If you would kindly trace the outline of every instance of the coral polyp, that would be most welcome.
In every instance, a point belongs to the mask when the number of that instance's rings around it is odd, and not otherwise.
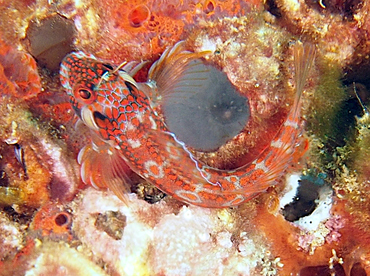
[[[146,21],[150,18],[150,12],[149,8],[145,5],[140,5],[138,6],[137,6],[131,10],[128,16],[128,19],[131,26],[137,28],[139,27]]]
[[[0,54],[0,74],[2,95],[12,96],[27,99],[27,98],[36,96],[41,90],[41,81],[37,71],[37,66],[35,61],[28,53],[16,50],[2,40],[0,40],[1,51]]]

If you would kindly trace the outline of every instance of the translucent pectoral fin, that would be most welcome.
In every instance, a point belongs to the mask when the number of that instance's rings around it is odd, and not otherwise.
[[[130,176],[132,172],[121,155],[118,150],[107,144],[101,141],[99,145],[93,143],[84,147],[80,152],[78,157],[78,161],[81,166],[81,177],[84,183],[91,185],[98,189],[107,188],[114,192],[116,196],[126,203],[127,203],[127,199],[126,195],[130,190],[132,182]]]
[[[213,52],[210,51],[205,51],[196,53],[187,51],[185,49],[184,41],[180,41],[171,48],[168,48],[157,61],[153,63],[148,73],[149,82],[155,92],[152,93],[151,98],[153,102],[155,102],[163,97],[167,97],[176,92],[180,92],[184,88],[186,92],[189,86],[196,87],[201,79],[208,77],[203,75],[210,70],[203,68],[198,68],[197,65],[201,64],[200,59]],[[183,83],[187,81],[187,85]]]
[[[189,147],[197,151],[208,152],[215,151],[239,134],[247,124],[250,116],[249,100],[245,96],[240,94],[238,90],[230,81],[224,72],[205,62],[202,58],[211,52],[207,51],[198,53],[189,52],[184,50],[184,42],[179,42],[170,50],[166,50],[160,59],[153,64],[149,72],[150,81],[139,88],[151,99],[151,105],[154,110],[159,106],[167,128]]]

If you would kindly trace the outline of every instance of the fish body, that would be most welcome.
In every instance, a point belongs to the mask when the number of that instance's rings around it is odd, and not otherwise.
[[[132,78],[131,65],[113,70],[112,66],[81,52],[71,53],[63,60],[60,73],[62,84],[71,98],[71,102],[76,113],[91,130],[96,139],[108,147],[105,151],[110,158],[106,163],[106,169],[100,169],[100,178],[92,176],[93,166],[89,160],[89,154],[81,154],[80,163],[90,163],[81,171],[86,182],[95,182],[103,180],[118,196],[124,200],[125,186],[129,180],[120,168],[123,161],[136,173],[164,192],[181,201],[204,207],[217,208],[236,206],[251,199],[276,183],[292,161],[298,139],[301,134],[300,123],[300,103],[305,80],[314,58],[314,45],[297,43],[295,47],[296,89],[296,96],[290,112],[279,132],[266,149],[251,163],[234,170],[223,170],[212,168],[196,160],[184,143],[177,138],[175,134],[170,132],[162,118],[155,112],[156,99],[161,97],[161,91],[156,86],[161,87],[171,70],[180,75],[184,73],[180,68],[192,61],[199,58],[203,55],[184,51],[177,45],[173,49],[166,51],[150,70],[148,83],[138,84]],[[87,152],[93,153],[92,147],[99,148],[95,143]]]

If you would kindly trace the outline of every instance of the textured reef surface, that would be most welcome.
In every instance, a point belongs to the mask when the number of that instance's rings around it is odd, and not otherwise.
[[[361,276],[370,274],[370,5],[367,0],[171,0],[21,0],[0,2],[0,275],[149,275],[154,276],[233,275]],[[117,125],[114,109],[107,108],[112,101],[131,121]],[[115,77],[124,84],[124,98],[112,81]],[[296,45],[305,45],[315,53],[308,58]],[[143,147],[147,152],[137,153]]]

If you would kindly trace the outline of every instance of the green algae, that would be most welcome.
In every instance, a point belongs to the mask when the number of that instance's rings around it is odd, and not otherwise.
[[[357,118],[356,134],[353,140],[350,144],[349,162],[349,166],[354,170],[358,172],[360,177],[364,180],[370,180],[370,166],[369,162],[370,156],[370,115],[366,109],[363,116]]]
[[[345,120],[342,115],[344,102],[348,97],[344,87],[341,82],[342,73],[339,65],[332,63],[325,59],[320,65],[320,72],[321,74],[320,79],[312,100],[310,109],[311,109],[310,113],[308,116],[308,123],[307,127],[309,131],[317,137],[324,143],[341,140],[343,136],[343,128],[346,125]]]

